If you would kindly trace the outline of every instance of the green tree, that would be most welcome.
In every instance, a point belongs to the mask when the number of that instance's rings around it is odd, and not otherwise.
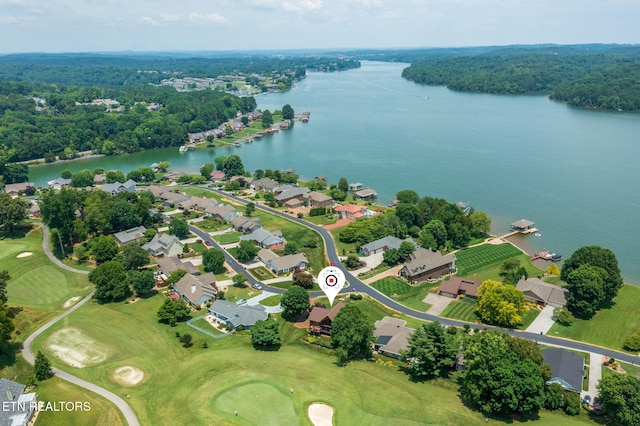
[[[261,121],[263,128],[266,128],[270,127],[273,123],[273,117],[270,111],[268,110],[264,110],[262,116]]]
[[[170,163],[166,161],[162,161],[158,163],[158,170],[162,172],[167,172],[170,166]]]
[[[359,257],[354,255],[350,255],[344,260],[344,264],[347,269],[353,270],[361,267],[361,265]]]
[[[506,284],[516,285],[521,278],[521,277],[528,278],[528,274],[525,268],[520,265],[520,261],[517,259],[508,259],[502,264],[500,274],[503,278],[503,283]]]
[[[422,241],[422,246],[425,248],[429,248],[429,246],[424,244],[425,243],[433,241],[435,242],[436,246],[430,248],[435,250],[444,246],[447,240],[447,230],[445,224],[441,220],[435,219],[426,224],[423,228],[421,237]]]
[[[42,351],[38,351],[35,358],[34,367],[34,375],[38,381],[42,381],[48,379],[52,374],[50,360],[46,357]]]
[[[580,395],[572,392],[567,392],[569,393],[565,393],[565,413],[571,416],[576,416],[580,414],[581,410],[581,404]]]
[[[298,251],[297,247],[294,243],[288,242],[290,243],[285,244],[284,249],[284,253],[285,255],[289,255],[296,254]]]
[[[235,176],[239,176],[243,175],[245,171],[241,158],[237,154],[233,154],[227,157],[226,157],[222,166],[222,170],[228,178]]]
[[[294,117],[294,111],[290,104],[285,104],[282,109],[282,113],[283,119],[293,119]]]
[[[117,255],[115,259],[122,263],[126,270],[134,270],[142,268],[149,263],[149,253],[145,250],[136,242],[132,242],[124,245],[121,248],[121,253]]]
[[[113,183],[117,182],[124,183],[126,179],[125,178],[124,174],[120,171],[113,171],[113,170],[107,172],[105,177],[106,181],[106,183]]]
[[[71,171],[68,169],[64,169],[61,174],[61,178],[66,179],[71,179],[73,175]]]
[[[155,285],[155,279],[153,271],[149,270],[132,270],[128,272],[131,280],[133,290],[134,290],[137,296],[142,297],[149,295],[152,291]]]
[[[200,169],[200,173],[204,178],[209,179],[211,174],[214,170],[214,165],[211,163],[205,163]]]
[[[181,269],[180,269],[173,271],[165,281],[164,285],[169,286],[171,286],[178,282],[185,274],[186,276],[186,271]]]
[[[415,204],[417,205],[420,201],[420,198],[416,191],[407,189],[408,190],[402,190],[396,193],[396,198],[398,201],[398,203]]]
[[[213,248],[206,250],[203,254],[202,259],[202,263],[206,272],[212,272],[215,274],[220,274],[226,271],[224,264],[225,259],[223,251]]]
[[[525,308],[525,302],[524,295],[521,291],[510,285],[506,285],[492,280],[485,280],[478,290],[478,313],[482,319],[488,323],[512,327],[520,324]]]
[[[402,260],[406,259],[409,255],[415,251],[415,245],[412,243],[408,241],[403,241],[398,249],[398,253],[399,255]]]
[[[186,321],[190,316],[190,310],[183,299],[171,300],[173,299],[165,299],[164,304],[158,309],[157,315],[160,321],[175,326],[178,321]]]
[[[232,281],[234,285],[241,286],[245,284],[248,280],[247,277],[242,274],[237,274],[232,277]]]
[[[597,386],[603,411],[607,414],[612,421],[611,424],[623,426],[630,426],[640,424],[640,379],[630,375],[612,374],[614,375],[604,375]]]
[[[469,219],[471,224],[471,234],[475,237],[483,237],[489,234],[491,227],[491,220],[489,216],[484,212],[480,211],[475,211],[469,215]]]
[[[314,279],[312,275],[304,271],[295,271],[292,278],[294,284],[303,288],[308,289],[312,288],[314,284]]]
[[[557,322],[563,325],[570,325],[574,320],[574,318],[570,311],[564,307],[558,307],[553,310],[553,316]]]
[[[439,377],[445,375],[449,369],[457,352],[457,348],[449,346],[446,340],[445,329],[438,321],[425,323],[412,334],[409,338],[409,349],[401,352],[405,359],[407,360],[409,373],[415,378],[419,379]]]
[[[561,272],[560,277],[566,283],[570,273],[581,266],[585,264],[601,268],[607,272],[603,284],[604,300],[610,301],[617,295],[618,291],[623,285],[623,281],[615,254],[611,250],[596,246],[588,246],[580,248],[564,261]]]
[[[249,217],[255,212],[255,204],[253,203],[248,203],[245,207],[245,214],[248,218]]]
[[[281,299],[280,304],[283,309],[282,317],[291,320],[296,320],[300,318],[304,312],[306,312],[310,306],[309,296],[307,291],[303,288],[297,285],[292,285],[284,294]]]
[[[192,342],[192,335],[189,333],[185,333],[181,335],[179,340],[183,345],[185,347],[191,347],[193,343]]]
[[[631,334],[626,336],[623,342],[623,347],[628,350],[631,351],[635,352],[640,351],[640,331],[636,330],[635,332]]]
[[[346,178],[342,177],[341,177],[338,182],[337,189],[345,193],[345,194],[348,192],[349,188],[348,180]]]
[[[75,187],[80,188],[88,187],[93,185],[93,174],[89,169],[84,169],[73,175],[71,179],[71,186]]]
[[[544,407],[549,410],[555,410],[564,408],[566,405],[565,392],[561,385],[557,383],[551,383],[545,387],[545,398]]]
[[[21,228],[24,224],[24,222],[27,218],[27,204],[23,201],[17,198],[13,198],[8,194],[4,193],[0,193],[0,233],[8,235],[13,235],[17,229]]]
[[[348,304],[337,314],[332,324],[331,337],[333,347],[336,349],[336,354],[340,363],[345,363],[352,359],[361,358],[369,358],[372,353],[372,345],[375,340],[373,333],[374,328],[367,318],[357,306],[353,304]]]
[[[131,295],[130,283],[130,279],[121,263],[113,261],[108,261],[100,265],[94,270],[89,273],[89,280],[97,287],[93,297],[101,303],[113,302],[123,300]]]
[[[241,262],[247,262],[253,259],[257,254],[260,249],[250,241],[246,240],[241,240],[237,250],[237,256],[236,254],[237,259]]]
[[[187,222],[183,219],[177,218],[172,220],[169,224],[168,231],[169,234],[174,235],[180,239],[186,238],[189,234],[189,228]]]
[[[113,237],[106,235],[100,235],[93,238],[89,243],[90,249],[92,254],[94,258],[98,264],[105,262],[110,261],[117,255],[118,251],[118,247]]]
[[[607,273],[603,268],[586,264],[582,264],[567,275],[566,280],[567,286],[569,293],[567,297],[567,307],[573,314],[583,318],[591,318],[606,299],[604,287]]]
[[[387,250],[383,252],[383,259],[386,264],[390,266],[394,266],[398,264],[401,260],[400,254],[398,250],[393,248]]]
[[[280,338],[277,321],[273,319],[269,319],[265,320],[258,320],[251,328],[251,342],[254,347],[276,347],[280,346]]]

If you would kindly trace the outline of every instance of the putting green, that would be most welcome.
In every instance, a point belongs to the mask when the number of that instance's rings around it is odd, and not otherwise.
[[[253,424],[278,426],[283,424],[290,425],[300,424],[300,420],[296,414],[289,391],[284,392],[269,384],[257,382],[249,382],[227,388],[215,395],[211,401],[210,408],[226,417],[236,417],[234,412],[238,412],[238,420]]]
[[[32,269],[25,273],[15,277],[12,283],[12,287],[20,290],[15,292],[12,302],[18,305],[40,307],[45,307],[55,302],[68,298],[69,294],[68,286],[64,285],[58,285],[58,283],[66,283],[66,277],[57,267],[50,265],[46,265]],[[37,294],[37,298],[33,297]]]

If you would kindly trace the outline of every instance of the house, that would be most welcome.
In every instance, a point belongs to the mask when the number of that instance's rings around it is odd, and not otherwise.
[[[58,178],[55,179],[47,182],[48,187],[58,190],[63,186],[67,186],[71,185],[72,179]]]
[[[304,253],[299,253],[283,256],[279,256],[271,250],[265,248],[258,251],[257,258],[264,264],[275,273],[279,275],[288,272],[305,269],[309,267],[309,263]]]
[[[330,309],[317,306],[313,306],[308,318],[310,322],[309,331],[312,334],[329,336],[331,335],[332,321],[334,320],[338,313],[345,305],[344,301],[341,300]]]
[[[399,272],[400,275],[409,280],[419,282],[440,277],[444,275],[455,271],[456,267],[456,256],[452,254],[443,255],[439,252],[432,252],[431,250],[420,248],[414,252],[409,256],[409,260],[405,262],[404,266]]]
[[[213,182],[217,182],[222,181],[225,179],[226,175],[223,171],[219,170],[215,170],[210,173],[210,180]]]
[[[246,329],[248,329],[260,320],[265,320],[268,318],[268,314],[262,305],[258,304],[259,305],[252,306],[245,304],[238,305],[224,300],[216,299],[209,309],[210,314],[219,322],[223,323],[235,330],[238,326],[242,325]]]
[[[162,205],[169,208],[171,205],[175,206],[179,203],[189,198],[189,196],[169,191],[168,191],[161,194],[160,197],[163,201]]]
[[[208,302],[213,302],[218,291],[218,290],[214,273],[209,273],[199,276],[197,276],[187,273],[173,286],[174,292],[187,302],[190,305],[195,308]]]
[[[210,205],[205,208],[204,212],[206,217],[213,217],[214,219],[223,220],[228,222],[237,217],[238,213],[234,207],[230,205]]]
[[[112,183],[108,183],[102,186],[100,189],[113,195],[121,192],[125,192],[136,193],[136,182],[130,179],[124,183],[116,182]]]
[[[11,197],[15,198],[23,195],[26,193],[35,191],[35,187],[33,183],[29,182],[24,182],[21,183],[6,184],[4,189],[5,193],[9,194]]]
[[[210,204],[215,203],[215,200],[194,196],[188,198],[177,203],[177,207],[182,210],[191,210],[204,211],[206,207]]]
[[[168,256],[164,257],[160,257],[156,260],[158,264],[158,272],[168,278],[174,271],[179,270],[183,270],[189,274],[195,275],[199,275],[199,271],[197,267],[193,265],[190,261],[181,261],[178,257],[174,256]]]
[[[460,295],[464,295],[467,297],[477,298],[477,291],[482,283],[474,279],[470,280],[456,276],[442,282],[439,287],[438,294],[456,299]]]
[[[534,223],[530,221],[525,219],[521,219],[521,220],[511,223],[511,230],[513,231],[524,232],[528,232],[533,229],[535,224]]]
[[[250,188],[257,191],[261,191],[272,192],[278,186],[278,182],[270,178],[262,178],[260,179],[256,179],[251,182]]]
[[[285,202],[284,203],[285,207],[293,209],[297,208],[301,208],[304,207],[304,201],[301,199],[295,198],[290,199]]]
[[[284,249],[284,245],[286,241],[282,235],[282,232],[278,230],[274,231],[267,231],[260,227],[256,229],[249,234],[240,236],[240,241],[245,240],[252,241],[258,246],[272,250],[280,250]]]
[[[161,195],[165,193],[170,192],[169,188],[160,186],[152,185],[145,188],[140,188],[140,190],[145,190],[149,191],[156,197],[161,197]]]
[[[296,199],[301,198],[305,195],[311,191],[307,188],[295,186],[290,186],[282,191],[275,197],[276,201],[281,202],[285,202],[292,199]]]
[[[102,185],[106,183],[106,174],[104,173],[100,174],[98,174],[94,175],[93,184],[96,185]]]
[[[385,316],[383,319],[375,322],[375,326],[374,335],[377,339],[374,345],[375,351],[382,355],[402,360],[403,356],[400,351],[409,349],[408,338],[416,331],[413,328],[405,327],[406,321]]]
[[[253,178],[242,176],[234,176],[229,180],[232,181],[237,181],[239,182],[241,187],[246,187],[252,183],[253,182]]]
[[[353,194],[357,197],[362,200],[372,200],[376,198],[377,197],[377,193],[375,190],[371,189],[363,189],[358,191],[357,191]]]
[[[584,358],[576,353],[559,348],[551,348],[540,350],[544,358],[544,363],[550,365],[552,377],[545,384],[556,383],[561,385],[565,390],[580,393],[582,389],[583,379],[585,376],[585,366]]]
[[[364,188],[363,184],[361,183],[349,183],[348,186],[348,191],[354,192],[360,190]]]
[[[0,425],[19,426],[26,426],[31,423],[38,406],[37,393],[24,393],[25,385],[4,378],[0,378],[0,404],[2,408],[0,411]]]
[[[142,248],[149,251],[154,257],[167,256],[176,256],[183,252],[184,244],[175,236],[158,232],[149,243],[143,245]]]
[[[261,227],[260,222],[258,218],[247,217],[243,216],[237,216],[230,221],[231,225],[232,223],[233,228],[240,232],[249,233]]]
[[[317,208],[322,207],[329,208],[333,206],[334,200],[329,196],[320,192],[314,191],[304,194],[304,197],[307,201],[307,205],[312,208]]]
[[[120,232],[114,233],[113,236],[115,240],[118,244],[125,244],[133,242],[139,242],[143,236],[147,229],[143,226],[139,226],[137,227],[131,228]]]
[[[403,241],[395,236],[387,236],[382,238],[363,245],[361,247],[359,253],[364,256],[369,256],[373,254],[381,253],[390,249],[398,249]],[[408,241],[415,244],[412,239],[403,240]]]
[[[356,220],[356,219],[369,216],[367,213],[368,209],[364,206],[351,204],[346,204],[348,205],[339,206],[335,208],[335,212],[339,214],[341,218],[346,218],[352,220]]]
[[[524,279],[524,277],[517,282],[516,288],[522,291],[527,301],[544,306],[550,305],[554,307],[562,307],[566,306],[569,292],[567,288],[547,283],[537,278],[532,278]]]
[[[40,218],[41,214],[40,213],[40,208],[38,203],[36,200],[32,200],[32,201],[28,210],[28,216],[31,218]]]

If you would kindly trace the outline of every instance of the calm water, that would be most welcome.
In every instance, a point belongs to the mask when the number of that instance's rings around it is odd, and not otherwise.
[[[523,218],[535,221],[542,237],[527,236],[524,242],[530,250],[548,249],[568,255],[581,246],[594,244],[613,249],[627,281],[640,284],[640,265],[637,261],[640,237],[640,227],[636,223],[640,206],[640,115],[574,109],[540,96],[502,96],[456,93],[441,87],[420,86],[402,79],[399,75],[406,64],[365,62],[361,69],[331,74],[311,73],[290,92],[263,96],[257,99],[260,109],[279,109],[288,102],[298,112],[310,110],[310,123],[296,123],[293,129],[238,148],[220,148],[179,154],[176,148],[150,151],[121,157],[102,158],[31,168],[31,180],[42,186],[67,168],[75,172],[84,168],[117,168],[126,171],[163,160],[169,161],[173,169],[193,172],[217,155],[240,154],[247,169],[268,168],[277,169],[294,168],[304,180],[325,173],[333,183],[344,175],[351,182],[361,182],[377,191],[381,204],[390,201],[399,189],[415,189],[419,194],[446,198],[450,201],[470,201],[474,207],[491,214],[495,234],[506,233],[510,222]]]

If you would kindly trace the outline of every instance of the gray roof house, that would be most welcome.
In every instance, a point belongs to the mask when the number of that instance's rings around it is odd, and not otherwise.
[[[281,192],[276,196],[276,201],[283,202],[296,198],[301,198],[305,195],[311,191],[307,188],[295,186],[291,186],[293,187],[288,188]]]
[[[260,220],[257,218],[241,216],[237,216],[230,221],[230,222],[237,231],[245,233],[249,233],[261,227]]]
[[[188,196],[182,194],[169,191],[168,191],[161,194],[160,193],[160,197],[163,201],[163,205],[168,206],[172,204],[176,205],[177,204],[189,198]]]
[[[253,241],[257,245],[261,247],[266,248],[273,250],[279,250],[283,248],[286,241],[282,235],[282,232],[278,230],[274,231],[267,231],[262,228],[258,228],[249,234],[240,236],[239,238],[241,241],[244,240]]]
[[[161,233],[157,233],[149,243],[143,245],[142,248],[149,251],[154,257],[165,256],[176,256],[183,251],[184,244],[175,236]]]
[[[268,314],[262,305],[250,306],[246,304],[238,305],[224,300],[216,299],[209,309],[210,314],[217,320],[226,324],[230,327],[234,329],[241,325],[248,329],[260,320],[265,320],[268,318]]]
[[[226,204],[228,205],[210,205],[204,209],[205,217],[210,216],[220,220],[230,221],[239,215],[236,210],[233,206]]]
[[[278,186],[278,182],[270,178],[262,178],[260,179],[256,179],[251,182],[250,187],[255,190],[260,191],[264,191],[271,192]]]
[[[361,246],[360,250],[360,254],[366,256],[383,252],[390,249],[398,249],[403,241],[408,241],[415,245],[415,243],[412,239],[402,240],[394,236],[387,236],[382,238],[363,245]]]
[[[582,389],[583,379],[585,376],[584,358],[577,354],[560,348],[549,348],[541,351],[544,358],[544,363],[549,364],[551,368],[552,378],[546,382],[547,384],[554,383],[558,383],[566,390],[580,393]]]
[[[567,288],[547,283],[537,278],[529,278],[525,280],[523,276],[517,283],[516,288],[524,292],[525,300],[545,306],[550,305],[554,307],[561,307],[566,306],[569,292]]]
[[[175,256],[169,256],[165,257],[161,257],[157,259],[158,266],[159,272],[167,277],[173,272],[180,269],[185,271],[190,274],[195,275],[199,275],[199,270],[189,261],[184,262]]]
[[[409,256],[409,260],[405,263],[403,268],[399,271],[400,275],[409,280],[420,282],[430,279],[437,278],[441,276],[455,271],[456,267],[456,256],[452,254],[443,255],[439,252],[432,252],[431,250],[420,248],[414,252]]]
[[[15,426],[25,426],[29,424],[33,417],[37,407],[37,393],[24,393],[25,385],[4,378],[0,378],[0,404],[2,408],[0,411],[0,425]]]
[[[309,267],[309,263],[304,253],[298,253],[290,255],[280,256],[270,250],[265,248],[260,250],[257,255],[258,259],[275,273],[278,274],[282,274],[293,271],[305,269]]]
[[[124,183],[116,182],[112,183],[108,183],[99,188],[100,189],[113,195],[122,192],[127,192],[136,193],[136,182],[130,179]]]
[[[142,237],[146,231],[146,228],[143,226],[139,226],[115,233],[114,232],[113,236],[115,240],[118,244],[126,244],[132,242],[139,242]]]
[[[58,190],[63,186],[68,186],[72,183],[72,179],[60,178],[56,178],[56,179],[48,181],[47,184],[50,188],[58,189]]]
[[[382,355],[398,359],[402,359],[401,350],[407,350],[409,346],[408,338],[416,331],[413,328],[405,327],[406,321],[385,316],[383,319],[375,322],[375,326],[374,335],[377,339],[373,346],[375,350]]]
[[[183,276],[173,287],[174,292],[178,295],[193,307],[213,301],[218,291],[216,284],[216,279],[214,273],[209,273],[199,276],[195,276],[188,273]]]

